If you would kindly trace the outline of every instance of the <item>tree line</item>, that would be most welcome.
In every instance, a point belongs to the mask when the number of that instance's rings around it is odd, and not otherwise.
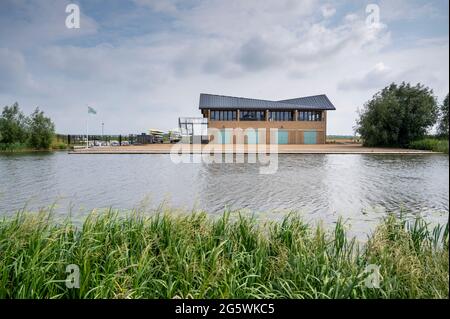
[[[441,105],[438,104],[436,96],[433,95],[433,90],[420,84],[414,86],[404,82],[399,85],[393,83],[374,95],[372,99],[365,103],[362,109],[358,111],[359,115],[355,129],[356,133],[360,135],[365,146],[408,147],[414,142],[425,138],[433,127],[437,127],[437,132],[435,137],[448,140],[449,134],[449,117],[448,94]]]
[[[55,133],[55,127],[50,118],[45,116],[43,111],[37,108],[28,116],[25,116],[19,107],[17,102],[10,106],[5,106],[2,111],[0,118],[0,148],[5,150],[12,149],[32,148],[33,149],[49,149],[52,143]]]

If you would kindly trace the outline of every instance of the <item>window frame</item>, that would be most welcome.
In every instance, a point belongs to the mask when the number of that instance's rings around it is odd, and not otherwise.
[[[318,110],[298,110],[298,115],[297,119],[298,121],[317,122],[321,122],[323,119],[323,112],[322,110],[316,111]]]
[[[288,121],[294,121],[294,113],[293,111],[285,110],[280,110],[278,111],[268,111],[270,112],[269,117],[269,121],[285,122]]]
[[[210,113],[210,121],[235,121],[237,117],[237,111],[235,110],[211,110]]]
[[[239,119],[239,121],[265,121],[265,111],[259,110],[240,110]],[[253,114],[253,116],[249,118],[249,114]]]

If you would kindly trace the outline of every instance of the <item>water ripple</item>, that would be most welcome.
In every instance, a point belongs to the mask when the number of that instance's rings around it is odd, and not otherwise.
[[[434,220],[444,222],[448,220],[449,204],[449,156],[339,155],[279,155],[279,170],[273,175],[260,175],[258,164],[173,164],[168,155],[84,155],[76,156],[63,153],[50,154],[16,154],[0,156],[0,213],[7,214],[22,208],[26,204],[31,209],[47,206],[57,202],[59,213],[66,213],[70,208],[77,210],[110,207],[130,209],[139,206],[150,197],[152,205],[156,205],[165,200],[175,206],[188,208],[197,207],[215,214],[222,212],[225,208],[272,212],[300,211],[313,218],[324,218],[333,223],[339,215],[364,228],[372,224],[388,211],[405,211],[424,214]]]

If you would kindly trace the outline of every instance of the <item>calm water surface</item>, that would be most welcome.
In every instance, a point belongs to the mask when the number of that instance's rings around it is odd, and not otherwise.
[[[366,232],[387,212],[404,210],[414,214],[421,214],[433,222],[447,222],[449,211],[449,157],[442,155],[409,156],[389,155],[279,155],[278,171],[271,175],[260,175],[258,164],[173,164],[169,155],[73,155],[59,152],[54,153],[0,155],[0,214],[10,214],[24,207],[33,210],[55,204],[57,213],[65,214],[70,210],[73,215],[84,214],[90,209],[108,207],[129,209],[142,206],[151,207],[165,201],[172,206],[188,209],[197,208],[206,210],[212,214],[220,214],[226,208],[252,211],[269,218],[278,218],[290,210],[300,211],[308,220],[320,220],[333,223],[341,215],[358,232]]]

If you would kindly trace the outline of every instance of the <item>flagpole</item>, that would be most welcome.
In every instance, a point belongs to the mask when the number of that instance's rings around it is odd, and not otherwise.
[[[89,143],[88,127],[89,112],[89,108],[88,110],[86,124],[86,149],[88,149]]]
[[[87,105],[86,104],[88,113],[87,111],[86,129],[86,149],[90,148],[89,147],[89,125],[88,127],[89,114],[96,114],[96,111],[91,107]]]

